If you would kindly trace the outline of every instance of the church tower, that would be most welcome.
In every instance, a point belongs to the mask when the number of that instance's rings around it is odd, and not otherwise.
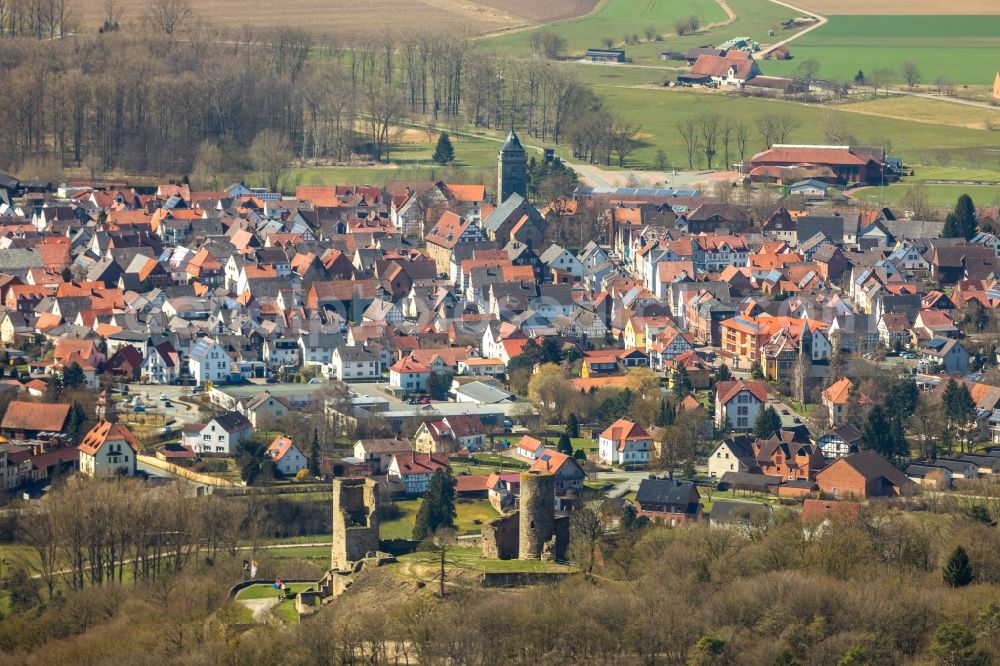
[[[511,194],[515,193],[527,198],[527,159],[526,152],[515,133],[512,129],[503,145],[498,152],[498,166],[497,205],[503,203]]]

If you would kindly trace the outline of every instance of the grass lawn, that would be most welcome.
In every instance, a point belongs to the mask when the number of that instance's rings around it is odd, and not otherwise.
[[[927,188],[927,196],[930,205],[934,207],[951,208],[961,194],[969,194],[977,205],[991,206],[1000,201],[1000,185],[993,186],[973,185],[951,185],[929,184]],[[898,205],[904,198],[912,182],[904,182],[885,187],[881,195],[881,200],[887,205],[891,206]],[[880,187],[869,187],[859,189],[854,191],[854,197],[863,200],[875,203],[880,201]]]
[[[711,500],[707,499],[704,489],[699,489],[701,496],[701,502],[704,508],[703,510],[705,514],[710,512],[716,501],[727,500],[745,501],[766,504],[777,504],[777,498],[751,495],[744,495],[742,491],[713,491]]]
[[[462,568],[494,573],[509,572],[570,572],[575,570],[571,567],[538,560],[489,560],[481,558],[479,549],[457,547],[448,549],[447,556],[453,568]],[[404,555],[398,558],[401,563],[425,563],[429,566],[434,566],[434,562],[430,561],[435,556],[431,553],[425,552],[417,552]]]
[[[495,164],[498,144],[491,140],[464,136],[451,136],[456,158],[452,165],[442,166],[431,161],[437,140],[437,133],[428,134],[421,130],[407,129],[398,139],[392,142],[388,163],[365,167],[337,166],[296,167],[291,170],[287,192],[292,193],[297,185],[322,185],[363,184],[380,186],[389,180],[450,180],[469,183],[481,182],[490,183],[495,177]],[[260,183],[264,179],[259,175],[250,174],[246,177],[252,182]]]
[[[1000,46],[1000,16],[832,16],[828,23],[789,45],[793,58],[787,61],[763,61],[762,68],[766,74],[788,75],[804,60],[812,58],[820,63],[819,76],[825,79],[852,80],[859,70],[869,73],[876,68],[887,68],[897,73],[896,80],[902,82],[898,73],[903,62],[910,61],[917,65],[924,81],[930,82],[942,76],[958,84],[990,85],[996,72],[995,54]]]
[[[487,500],[478,500],[470,502],[459,501],[456,505],[456,530],[459,535],[479,532],[481,524],[499,515],[492,507]],[[413,528],[422,499],[414,499],[394,502],[402,514],[400,518],[390,521],[381,521],[380,534],[382,539],[411,539]]]
[[[292,548],[269,549],[264,551],[268,557],[279,559],[299,559],[320,560],[329,561],[331,554],[331,550],[329,546],[304,546],[306,547]]]
[[[246,588],[238,593],[236,597],[237,600],[266,599],[277,597],[278,591],[270,584],[258,584]],[[292,592],[296,593],[313,587],[310,583],[298,583],[296,584],[288,584],[287,586]]]

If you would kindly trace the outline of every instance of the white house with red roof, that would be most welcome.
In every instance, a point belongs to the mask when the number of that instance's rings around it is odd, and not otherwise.
[[[138,442],[132,433],[126,426],[101,420],[86,434],[78,447],[79,451],[80,472],[87,476],[98,478],[108,478],[134,475],[136,471],[136,458],[139,448]]]
[[[526,434],[515,444],[515,454],[521,457],[533,461],[541,457],[547,450],[543,442]]]
[[[762,380],[730,380],[716,383],[715,419],[719,428],[737,431],[745,431],[752,430],[759,411],[767,401],[767,394],[766,383]]]
[[[450,464],[446,455],[421,453],[411,452],[394,455],[388,469],[387,478],[403,485],[406,495],[420,495],[428,490],[433,475],[438,469],[450,474]]]
[[[551,473],[555,475],[556,485],[556,492],[559,496],[570,490],[578,491],[582,489],[586,474],[580,467],[576,460],[572,457],[560,452],[543,448],[541,455],[529,466],[529,471],[535,471]]]
[[[390,386],[407,394],[424,392],[426,388],[426,383],[430,375],[430,368],[408,356],[390,366]]]
[[[273,461],[277,470],[284,476],[293,476],[308,466],[308,460],[290,438],[280,435],[271,442],[264,454]]]
[[[600,461],[608,464],[627,465],[641,465],[647,463],[653,448],[651,435],[643,428],[634,422],[624,419],[619,419],[599,435],[599,453]]]

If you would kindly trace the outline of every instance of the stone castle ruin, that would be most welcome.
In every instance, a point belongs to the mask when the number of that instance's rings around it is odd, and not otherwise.
[[[481,553],[483,558],[504,560],[513,559],[541,559],[555,561],[565,560],[569,541],[569,516],[555,514],[555,477],[552,473],[540,471],[528,471],[520,474],[519,508],[484,524],[481,531]]]
[[[374,479],[334,479],[333,485],[332,547],[331,556],[331,570],[347,570],[353,568],[353,563],[375,555],[379,549],[379,507],[378,484]]]

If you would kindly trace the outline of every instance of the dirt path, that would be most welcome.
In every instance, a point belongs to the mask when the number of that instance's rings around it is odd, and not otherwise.
[[[768,53],[781,46],[783,46],[824,25],[828,22],[827,18],[815,12],[803,9],[779,0],[769,0],[773,3],[793,10],[803,16],[815,16],[818,20],[815,24],[811,25],[789,37],[763,49],[759,53],[759,57],[762,58]]]
[[[270,616],[271,610],[280,603],[277,598],[277,590],[274,598],[254,599],[241,600],[237,598],[237,602],[243,605],[252,612],[254,620],[260,623],[265,623]]]

